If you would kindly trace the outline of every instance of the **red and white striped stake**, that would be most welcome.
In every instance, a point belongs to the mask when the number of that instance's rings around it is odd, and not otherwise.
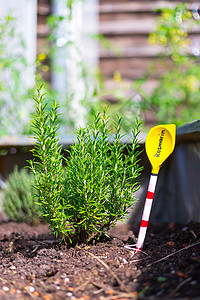
[[[137,242],[135,252],[140,252],[142,251],[147,229],[148,224],[152,205],[157,180],[160,167],[162,166],[162,164],[173,151],[175,146],[176,127],[173,123],[168,125],[159,125],[152,128],[149,132],[147,136],[145,144],[146,152],[152,167],[152,171],[149,184],[147,195],[143,212],[142,219]]]
[[[151,173],[151,175],[149,183],[147,195],[143,212],[142,219],[139,232],[138,239],[135,252],[141,252],[141,250],[142,250],[145,238],[148,224],[153,200],[156,184],[158,176],[158,174]]]

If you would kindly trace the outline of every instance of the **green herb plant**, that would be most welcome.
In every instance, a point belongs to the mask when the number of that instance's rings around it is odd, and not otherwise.
[[[36,99],[36,111],[32,122],[36,140],[36,144],[33,150],[33,154],[37,159],[30,161],[30,167],[35,176],[36,188],[38,190],[42,215],[48,222],[54,234],[61,233],[64,238],[71,243],[88,242],[92,240],[96,240],[118,221],[126,217],[129,209],[136,200],[134,194],[139,187],[138,179],[141,169],[139,165],[138,136],[141,122],[136,120],[135,124],[132,127],[132,136],[128,146],[122,142],[123,135],[121,134],[122,118],[118,116],[118,120],[114,125],[115,130],[113,134],[110,130],[112,120],[107,115],[107,111],[105,108],[102,113],[97,113],[94,117],[93,123],[83,128],[79,128],[76,133],[77,141],[73,144],[68,152],[68,158],[64,158],[59,143],[57,117],[58,119],[58,104],[54,102],[49,113],[45,108],[46,105],[40,87]],[[127,155],[123,154],[127,150]]]
[[[192,53],[192,41],[189,34],[190,32],[197,22],[193,17],[191,12],[187,10],[186,4],[182,3],[172,8],[165,8],[159,9],[159,15],[156,19],[156,26],[154,31],[149,36],[148,40],[151,45],[156,45],[160,46],[160,59],[159,64],[152,63],[145,76],[143,79],[141,78],[133,83],[133,87],[142,95],[143,99],[140,103],[142,112],[151,111],[154,115],[157,123],[169,123],[171,122],[180,125],[184,123],[193,121],[199,118],[200,100],[200,67],[196,57]],[[152,94],[148,94],[145,92],[144,85],[153,75],[157,80],[157,85]],[[160,73],[161,69],[163,70],[162,75]]]
[[[25,169],[18,170],[18,166],[15,166],[14,170],[9,176],[6,182],[6,187],[2,194],[2,207],[4,212],[9,220],[14,221],[21,222],[34,223],[39,222],[39,207],[34,201],[33,197],[35,194],[35,189],[33,188],[34,180],[34,176]]]

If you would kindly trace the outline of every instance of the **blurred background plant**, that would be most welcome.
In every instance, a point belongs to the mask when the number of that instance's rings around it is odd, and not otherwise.
[[[48,71],[50,67],[52,74],[52,84],[50,85],[45,84],[44,87],[46,88],[49,99],[53,93],[54,98],[59,99],[60,107],[62,113],[59,117],[60,129],[61,133],[66,134],[74,131],[76,126],[85,124],[88,119],[88,115],[93,109],[93,107],[98,107],[97,98],[97,90],[99,82],[97,79],[96,64],[90,64],[85,57],[83,46],[87,33],[82,30],[80,20],[82,16],[76,17],[77,11],[80,10],[84,0],[71,0],[69,1],[63,1],[55,3],[54,8],[54,12],[47,19],[47,24],[49,28],[49,33],[43,47],[42,51],[37,58],[37,81],[39,84],[44,83],[42,73]]]
[[[120,49],[116,44],[111,42],[101,34],[95,28],[89,31],[83,29],[76,16],[77,11],[85,1],[83,0],[73,0],[65,2],[61,9],[56,6],[55,13],[50,15],[47,20],[50,32],[43,47],[43,51],[38,55],[37,66],[38,68],[37,81],[43,83],[42,71],[50,69],[56,83],[49,87],[48,93],[48,97],[52,92],[56,99],[59,99],[62,113],[59,118],[61,126],[61,133],[65,133],[73,132],[76,126],[82,126],[91,121],[94,113],[102,109],[105,105],[110,106],[110,113],[113,115],[124,115],[124,122],[122,126],[126,132],[131,130],[132,119],[139,115],[138,112],[127,94],[127,90],[128,86],[124,83],[119,72],[116,71],[113,77],[114,88],[109,89],[105,87],[105,80],[98,66],[98,58],[93,57],[90,47],[98,47],[97,42],[105,49],[111,49],[119,57],[121,53]],[[65,57],[65,61],[62,61],[61,57]],[[112,100],[108,97],[112,93]],[[87,28],[91,27],[88,24]]]
[[[17,166],[15,166],[14,170],[9,176],[6,182],[6,186],[4,190],[2,190],[2,205],[3,211],[8,219],[11,221],[33,223],[32,224],[39,222],[39,205],[35,204],[36,198],[34,198],[36,191],[33,187],[35,182],[33,174],[29,173],[26,169],[22,169],[19,171]]]
[[[22,36],[16,32],[16,24],[17,20],[10,14],[8,14],[0,18],[0,120],[1,118],[0,127],[0,135],[10,135],[18,133],[23,134],[29,134],[29,114],[33,106],[31,97],[32,97],[31,89],[26,83],[25,79],[28,74],[28,69],[29,67],[25,56],[24,55],[25,45]]]
[[[105,80],[96,64],[96,69],[89,67],[82,51],[81,44],[79,38],[74,38],[73,29],[73,15],[76,3],[85,1],[71,1],[66,4],[68,13],[65,15],[51,15],[48,19],[48,24],[51,30],[47,41],[52,45],[48,54],[51,65],[50,69],[60,72],[59,67],[55,63],[60,61],[55,57],[60,53],[57,48],[65,48],[67,52],[68,60],[74,61],[76,71],[76,75],[72,81],[68,77],[66,95],[58,95],[59,99],[65,98],[61,102],[61,106],[64,111],[62,122],[65,126],[64,132],[71,131],[77,125],[82,125],[89,120],[91,120],[92,113],[101,109],[105,104],[110,106],[110,113],[125,116],[123,127],[126,132],[130,131],[131,121],[135,116],[144,117],[146,112],[150,112],[153,116],[154,120],[154,124],[165,123],[174,123],[177,125],[181,125],[199,118],[198,112],[200,104],[199,100],[200,68],[197,59],[198,53],[196,53],[192,44],[189,34],[198,22],[187,8],[186,4],[182,3],[177,5],[173,8],[163,8],[155,10],[157,14],[155,30],[149,35],[148,41],[151,46],[160,46],[160,64],[151,62],[148,67],[144,76],[133,81],[131,85],[127,84],[118,70],[114,71],[112,85],[109,89],[105,84]],[[120,48],[113,44],[101,34],[91,34],[92,38],[97,39],[100,44],[105,48],[109,49],[119,56],[121,55]],[[151,92],[144,85],[153,77],[157,78],[156,88]],[[62,38],[58,38],[58,28],[62,28],[62,34],[60,31]],[[72,62],[68,67],[73,66]],[[80,30],[79,35],[83,34]]]
[[[191,13],[183,3],[171,8],[163,8],[156,11],[158,15],[155,29],[149,36],[148,40],[151,45],[160,47],[160,63],[151,63],[146,71],[145,75],[133,81],[129,84],[126,79],[117,68],[113,74],[112,83],[108,87],[99,67],[98,57],[93,57],[90,51],[93,46],[97,49],[97,56],[99,44],[105,49],[113,53],[117,57],[121,57],[121,48],[98,32],[98,27],[90,26],[88,16],[85,28],[81,20],[82,16],[83,6],[88,2],[93,5],[96,1],[72,0],[62,1],[53,1],[51,5],[53,13],[50,13],[47,19],[48,34],[47,38],[39,50],[35,63],[31,67],[35,69],[35,81],[39,84],[43,83],[43,92],[47,93],[46,99],[49,104],[52,98],[59,100],[61,114],[58,121],[61,125],[60,134],[68,134],[74,132],[76,126],[83,126],[92,119],[92,115],[106,105],[110,106],[110,114],[124,116],[123,130],[127,132],[131,130],[131,120],[137,116],[143,117],[145,126],[145,113],[153,114],[154,123],[168,123],[172,122],[178,125],[198,119],[199,99],[200,69],[197,59],[200,51],[191,46],[190,32],[198,21],[194,19]],[[16,31],[15,25],[18,20],[10,14],[0,19],[0,114],[1,120],[0,135],[15,134],[30,134],[29,116],[33,108],[32,96],[33,92],[33,86],[27,86],[24,80],[30,67],[24,54],[26,46],[22,38]],[[145,86],[151,77],[157,78],[156,88],[150,92]],[[46,77],[50,73],[50,78]]]
[[[186,4],[179,4],[174,9],[170,8],[164,8],[157,10],[160,14],[156,19],[156,28],[149,36],[148,40],[151,45],[160,45],[160,61],[164,72],[160,74],[161,67],[152,63],[147,71],[146,75],[133,83],[133,87],[142,95],[143,100],[138,103],[142,112],[151,111],[154,115],[156,123],[175,123],[178,125],[193,121],[199,118],[200,103],[200,66],[196,56],[200,53],[195,52],[193,47],[193,54],[190,47],[192,42],[187,33],[192,30],[197,22],[193,17],[191,12],[187,10]],[[152,74],[156,74],[158,78],[156,87],[151,95],[145,92],[144,85]]]

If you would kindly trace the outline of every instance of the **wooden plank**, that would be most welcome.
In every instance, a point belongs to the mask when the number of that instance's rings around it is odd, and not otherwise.
[[[27,135],[24,135],[20,136],[5,136],[0,138],[0,149],[10,149],[14,148],[21,149],[28,147],[26,148],[33,148],[36,142],[37,141],[33,138],[29,138],[31,137]],[[74,134],[65,134],[67,135],[62,135],[60,136],[59,145],[61,145],[63,149],[69,149],[71,145],[72,145],[77,142],[77,136]],[[131,142],[130,141],[127,136],[121,139],[125,143],[129,144]],[[140,135],[139,141],[141,137],[142,141],[144,139],[146,135],[142,133]],[[112,137],[110,140],[111,143],[112,139]]]
[[[146,43],[140,46],[136,46],[134,43],[134,38],[133,41],[132,46],[126,47],[127,46],[122,47],[118,46],[117,51],[114,49],[103,49],[101,48],[99,52],[100,59],[105,59],[114,58],[118,57],[119,59],[123,57],[130,58],[138,57],[149,58],[154,58],[158,57],[162,52],[164,56],[163,49],[161,46],[157,46],[155,45],[153,46]],[[195,48],[193,44],[183,49],[183,53],[187,55],[193,55],[193,49]],[[198,49],[199,47],[199,42],[198,44]]]
[[[156,9],[164,7],[168,7],[172,8],[176,6],[180,1],[171,2],[167,1],[135,1],[123,2],[121,1],[117,3],[116,2],[106,1],[110,3],[103,3],[99,5],[99,13],[102,14],[114,13],[118,13],[143,12],[152,12]]]
[[[37,18],[37,22],[39,25],[43,24],[41,25],[46,25],[47,21],[47,16],[45,15],[38,15]]]
[[[38,0],[38,3],[43,4],[41,5],[46,4],[51,5],[52,1],[53,0]]]
[[[155,29],[155,18],[151,18],[145,19],[142,18],[138,19],[127,18],[126,20],[113,20],[101,22],[99,25],[99,29],[100,33],[106,36],[123,35],[147,35]],[[200,33],[200,27],[199,25],[195,25],[193,29],[192,28],[191,33]]]
[[[27,135],[24,135],[20,136],[16,135],[14,136],[4,136],[0,138],[0,149],[13,148],[34,147],[36,140]],[[72,135],[68,134],[69,135],[62,135],[59,142],[60,145],[63,145],[64,148],[68,148],[71,144],[72,145],[74,140],[76,140],[76,137],[73,133]]]
[[[113,46],[114,47],[133,47],[133,46],[137,47],[146,46],[144,47],[149,46],[148,41],[148,35],[116,35],[112,36],[108,36],[107,39],[110,43],[111,47]],[[188,35],[188,39],[189,38],[192,40],[196,39],[200,40],[199,37],[199,33],[192,33]],[[154,47],[153,44],[152,47]]]
[[[39,1],[37,8],[37,12],[38,16],[46,16],[50,14],[51,12],[51,6],[47,3],[42,3]]]
[[[148,58],[157,57],[162,50],[162,48],[158,46],[155,46],[153,47],[149,45],[142,45],[144,46],[134,47],[136,46],[128,47],[121,47],[120,49],[120,53],[118,56],[119,58],[124,57],[128,58],[139,57],[143,57]],[[100,58],[103,59],[109,58],[113,58],[117,56],[115,50],[109,50],[101,49],[100,52]],[[134,45],[134,41],[133,39],[133,43]]]
[[[124,3],[123,4],[132,2],[133,3],[143,3],[148,2],[148,1],[148,0],[141,0],[142,1],[136,0],[99,0],[99,4],[105,4],[109,3],[111,4],[115,3],[114,4]],[[164,0],[164,2],[171,3],[175,3],[173,2],[180,3],[185,3],[185,2],[189,3],[193,3],[196,1],[192,0],[186,0],[188,1],[182,0],[169,0],[171,1]],[[154,3],[161,2],[163,1],[159,0],[149,0],[150,3],[151,2],[156,2]]]
[[[136,36],[130,35],[115,35],[113,36],[108,36],[107,39],[109,41],[111,49],[112,48],[119,49],[120,51],[120,48],[130,48],[134,46],[135,47],[140,47],[145,46],[143,47],[149,46],[148,41],[148,35],[134,35]],[[103,49],[103,46],[102,47]]]
[[[141,18],[145,20],[146,19],[154,19],[157,15],[158,17],[158,13],[145,13],[129,12],[125,13],[121,12],[123,13],[109,14],[99,14],[99,23],[107,21],[117,21],[129,19],[136,20],[141,20]]]
[[[37,38],[37,54],[41,53],[42,52],[47,51],[46,48],[47,48],[47,44],[46,37],[41,37],[43,38]]]
[[[106,82],[105,83],[104,95],[108,95],[113,93],[116,89],[120,89],[131,92],[132,93],[134,92],[133,85],[134,80],[128,79],[124,79],[122,76],[122,83],[116,82],[112,79],[114,78],[107,78]],[[153,79],[148,79],[143,86],[146,93],[151,94],[152,94],[153,90],[158,86],[158,81],[159,80],[151,78]]]
[[[121,57],[123,58],[118,58],[100,59],[100,68],[103,75],[106,79],[111,78],[112,78],[115,72],[115,71],[119,71],[122,77],[122,78],[127,79],[131,79],[131,80],[142,77],[145,73],[148,68],[149,68],[150,62],[154,62],[156,66],[156,70],[157,68],[159,70],[157,74],[152,74],[152,78],[155,78],[161,75],[165,70],[165,69],[159,58],[131,58]],[[169,60],[165,59],[165,61],[170,63]]]
[[[148,19],[144,21],[143,19],[137,20],[133,20],[131,17],[130,19],[117,21],[112,21],[101,22],[99,25],[99,30],[101,34],[106,35],[126,35],[145,34],[149,34],[155,27],[155,20],[153,19]]]
[[[49,27],[45,24],[38,24],[37,27],[37,34],[38,38],[42,37],[41,38],[45,37],[49,34],[50,30],[49,32]]]

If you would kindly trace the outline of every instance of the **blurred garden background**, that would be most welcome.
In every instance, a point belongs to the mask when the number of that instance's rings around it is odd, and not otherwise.
[[[110,114],[117,113],[125,116],[124,130],[129,131],[131,122],[138,116],[144,120],[144,130],[156,124],[163,123],[175,123],[179,125],[199,119],[200,71],[199,59],[200,51],[200,27],[199,2],[189,1],[185,3],[181,1],[91,0],[28,0],[8,1],[0,0],[0,135],[26,135],[31,133],[30,120],[33,109],[33,97],[36,85],[43,83],[43,87],[47,100],[53,98],[60,102],[60,110],[61,134],[68,134],[73,133],[76,126],[84,124],[90,120],[92,112],[100,110],[102,106],[108,105]]]
[[[64,149],[69,148],[73,141],[76,127],[90,123],[94,113],[102,111],[104,106],[108,106],[108,113],[117,118],[117,114],[124,117],[123,130],[126,134],[131,132],[131,126],[137,118],[143,121],[142,139],[153,125],[167,123],[174,123],[179,126],[199,119],[200,99],[200,1],[184,1],[118,0],[0,0],[0,192],[5,191],[4,201],[9,207],[4,207],[4,211],[11,211],[9,201],[18,203],[25,211],[33,202],[27,202],[32,192],[32,184],[26,185],[30,174],[22,171],[32,157],[31,151],[35,140],[28,138],[33,135],[30,121],[34,112],[34,97],[37,87],[43,85],[42,91],[45,95],[47,106],[54,100],[59,102],[60,143]],[[13,217],[20,216],[21,220],[27,218],[23,215],[19,215],[19,211],[12,211]],[[30,218],[30,211],[26,212]]]

